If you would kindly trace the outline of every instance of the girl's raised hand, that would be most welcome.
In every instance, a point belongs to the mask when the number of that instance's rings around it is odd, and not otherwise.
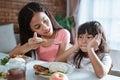
[[[88,44],[87,48],[89,51],[90,48],[94,48],[95,51],[98,50],[99,44],[100,46],[102,34],[99,34],[95,36]]]
[[[28,40],[28,44],[31,49],[35,49],[38,48],[41,43],[46,42],[46,40],[41,38],[42,37],[38,37],[36,32],[35,31],[33,37]]]

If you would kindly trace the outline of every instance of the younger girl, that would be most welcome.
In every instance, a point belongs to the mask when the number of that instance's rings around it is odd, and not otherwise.
[[[104,75],[108,73],[111,67],[112,62],[110,57],[108,48],[106,43],[106,39],[103,31],[102,26],[99,22],[95,21],[90,21],[92,22],[87,22],[81,25],[78,30],[77,39],[79,50],[74,54],[70,55],[70,56],[67,61],[69,62],[67,63],[73,64],[74,67],[83,69],[95,72],[96,76],[100,78],[104,76]]]

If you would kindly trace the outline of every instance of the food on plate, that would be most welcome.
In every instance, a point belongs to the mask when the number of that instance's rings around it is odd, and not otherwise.
[[[11,57],[7,56],[2,59],[0,59],[0,64],[5,65],[9,60],[10,58]]]
[[[56,72],[51,75],[49,80],[68,80],[68,78],[64,73],[58,72]]]
[[[41,75],[50,76],[54,73],[57,72],[61,72],[66,74],[68,72],[68,68],[65,64],[59,63],[52,63],[50,64],[46,65],[48,66],[35,64],[33,67],[35,70],[35,75]]]
[[[31,61],[32,59],[33,58],[23,55],[13,55],[15,56],[11,56],[11,58],[22,58],[27,62]]]
[[[68,69],[66,65],[58,63],[53,63],[49,65],[49,71],[52,72],[58,72],[67,73]]]
[[[41,75],[48,74],[49,73],[49,69],[43,66],[39,65],[38,66],[37,64],[33,66],[35,70],[35,74],[37,75]]]

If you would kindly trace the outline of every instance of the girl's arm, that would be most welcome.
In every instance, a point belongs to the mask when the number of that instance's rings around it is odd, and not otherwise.
[[[55,61],[66,62],[69,55],[70,55],[75,52],[75,51],[79,48],[75,46],[77,45],[73,45],[73,46],[63,52],[63,54],[59,55],[56,59]]]
[[[29,47],[28,43],[25,44],[21,46],[19,43],[12,51],[9,52],[10,57],[16,57],[18,55],[23,55],[27,52],[31,50],[30,45]]]
[[[100,60],[96,54],[94,50],[94,48],[92,48],[88,50],[88,55],[89,57],[95,72],[96,76],[100,78],[104,76],[107,72],[105,72],[104,68],[105,66],[104,65]]]
[[[78,51],[78,46],[77,39],[76,37],[74,45],[70,45],[72,46],[67,49],[68,50],[63,51],[63,53],[58,56],[57,57],[55,61],[57,61],[66,62],[68,57],[70,56],[68,55],[70,55],[76,51],[77,49]],[[69,42],[69,44],[70,44],[70,43]]]
[[[87,47],[88,53],[88,55],[90,59],[94,69],[96,76],[100,78],[107,74],[109,72],[105,70],[107,69],[105,69],[107,65],[103,64],[103,63],[98,57],[95,52],[96,49],[97,51],[99,44],[100,46],[101,39],[101,35],[99,34],[100,35],[96,35],[94,39],[89,42]],[[110,70],[110,67],[109,68]]]
[[[42,43],[46,42],[46,40],[39,37],[37,37],[37,33],[35,31],[33,38],[30,38],[27,43],[26,43],[22,45],[18,44],[12,51],[10,51],[9,55],[12,57],[14,57],[18,55],[23,55],[29,51],[33,49],[37,49]]]

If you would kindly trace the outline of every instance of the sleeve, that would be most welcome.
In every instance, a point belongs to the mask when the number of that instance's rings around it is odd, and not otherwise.
[[[109,54],[105,54],[105,55],[102,60],[103,64],[105,65],[104,68],[107,73],[108,73],[110,69],[112,64],[112,60]]]
[[[67,63],[71,65],[75,68],[74,59],[73,58],[75,54],[74,52],[73,54],[69,55],[69,57],[67,59]]]
[[[70,43],[70,32],[69,31],[65,29],[62,29],[58,31],[58,40],[65,43]]]

